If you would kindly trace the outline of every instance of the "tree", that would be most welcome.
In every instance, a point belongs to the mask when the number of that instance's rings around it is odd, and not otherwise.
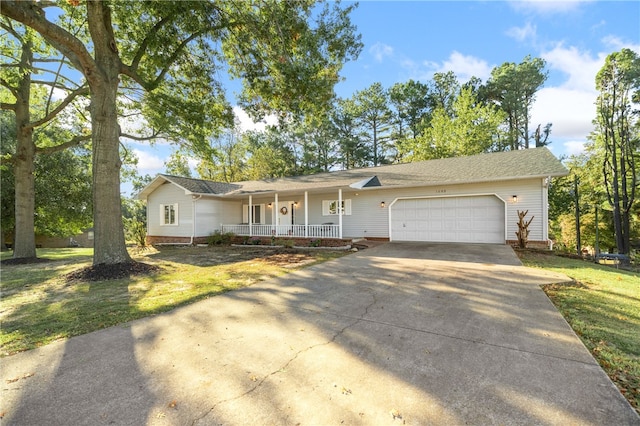
[[[358,124],[358,120],[355,102],[351,99],[337,99],[331,112],[330,118],[333,137],[338,141],[338,161],[343,169],[349,169],[363,167],[367,165],[368,154],[366,144],[361,130]]]
[[[35,31],[3,18],[0,25],[3,31],[2,55],[6,61],[0,71],[0,84],[9,92],[2,96],[2,109],[13,111],[15,119],[16,138],[15,151],[7,155],[4,160],[12,163],[15,185],[15,192],[12,198],[15,203],[13,254],[14,259],[36,258],[34,225],[36,196],[35,169],[36,155],[44,153],[51,154],[79,144],[89,139],[87,132],[79,131],[75,136],[61,130],[55,132],[58,139],[43,137],[39,140],[47,141],[46,145],[36,143],[40,129],[50,126],[61,126],[59,118],[68,106],[81,96],[88,94],[88,88],[83,85],[78,85],[60,75],[60,70],[66,65],[63,57],[52,57],[52,49],[39,36]],[[59,93],[64,93],[63,99],[59,101],[53,99],[54,89]],[[42,67],[41,64],[58,62],[58,68]],[[35,75],[46,75],[44,80],[35,79]],[[51,133],[50,127],[47,132]]]
[[[428,159],[472,155],[496,150],[496,145],[500,137],[500,126],[504,119],[504,113],[495,109],[492,105],[483,105],[478,103],[470,88],[463,88],[453,102],[449,113],[443,107],[439,107],[432,113],[431,126],[426,130],[424,135],[416,140],[411,149],[412,153],[409,158],[414,161]]]
[[[32,216],[34,225],[29,234],[63,237],[74,235],[91,226],[92,220],[90,161],[89,149],[79,146],[36,156],[33,163],[34,185],[34,209]],[[0,219],[2,226],[2,234],[14,234],[13,243],[16,244],[18,237],[14,232],[16,196],[14,176],[15,162],[4,162],[2,169],[2,215]],[[2,112],[1,152],[11,157],[15,151],[16,142],[15,121],[9,112]],[[34,140],[37,146],[47,145],[49,140],[63,140],[67,135],[56,126],[35,131]]]
[[[393,118],[395,129],[392,138],[398,150],[401,152],[405,151],[403,147],[407,140],[415,140],[423,134],[424,130],[429,122],[429,86],[413,80],[403,83],[396,83],[389,90],[389,99],[393,109]]]
[[[170,175],[186,177],[192,177],[191,170],[189,166],[187,157],[179,151],[174,151],[170,157],[164,164],[166,173]]]
[[[619,253],[628,254],[630,250],[630,219],[636,198],[636,192],[638,185],[638,173],[640,158],[640,132],[638,132],[638,113],[637,104],[640,100],[640,59],[635,52],[626,48],[608,55],[603,66],[596,76],[596,89],[600,92],[597,101],[597,116],[595,120],[596,129],[592,136],[595,150],[600,151],[603,159],[601,165],[608,203],[612,206],[616,245]]]
[[[360,124],[366,131],[371,146],[370,157],[374,167],[385,163],[386,151],[386,143],[389,137],[390,124],[391,120],[391,112],[388,105],[388,95],[380,83],[376,82],[368,88],[356,92],[353,96],[353,101],[356,115]]]
[[[287,138],[283,136],[277,128],[270,127],[264,132],[247,132],[243,134],[243,138],[246,142],[249,155],[247,162],[247,169],[248,179],[256,180],[281,177],[295,175],[297,170],[297,166],[294,154],[292,148],[289,146]]]
[[[485,88],[487,97],[497,104],[507,115],[507,123],[508,131],[506,148],[513,150],[530,147],[531,136],[529,129],[530,112],[534,101],[536,92],[540,89],[546,80],[548,75],[544,70],[546,63],[543,59],[526,56],[522,62],[518,64],[507,62],[493,69]]]
[[[132,262],[125,246],[120,204],[120,161],[119,152],[118,97],[121,80],[145,93],[152,93],[156,90],[174,94],[170,88],[190,88],[189,82],[197,82],[202,73],[186,74],[181,72],[191,67],[204,73],[211,62],[226,61],[233,76],[244,80],[243,100],[248,109],[255,112],[270,111],[290,111],[295,112],[324,107],[332,97],[342,64],[359,53],[361,44],[347,16],[353,7],[342,8],[328,4],[320,11],[313,11],[314,1],[280,2],[266,0],[260,3],[223,1],[159,2],[122,2],[115,5],[109,2],[88,1],[80,6],[80,1],[70,1],[62,6],[65,14],[77,17],[77,26],[85,26],[91,41],[85,42],[48,18],[43,9],[52,5],[47,2],[6,0],[0,13],[35,30],[64,55],[86,80],[91,92],[90,116],[92,130],[95,246],[93,265]],[[312,16],[316,17],[315,25],[309,24]],[[200,80],[196,87],[203,88]]]
[[[237,131],[229,131],[215,138],[210,138],[210,144],[203,150],[193,154],[201,160],[197,167],[199,175],[203,178],[221,182],[232,182],[244,180],[247,176],[245,164],[247,151],[246,145]]]
[[[459,93],[460,89],[460,85],[453,71],[449,71],[445,73],[435,73],[432,81],[428,100],[431,111],[441,108],[447,115],[452,116],[453,114],[453,104]]]

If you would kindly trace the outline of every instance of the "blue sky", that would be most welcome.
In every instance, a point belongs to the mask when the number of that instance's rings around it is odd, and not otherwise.
[[[532,125],[553,123],[550,148],[557,156],[579,154],[592,128],[592,121],[595,116],[595,76],[609,53],[628,47],[640,53],[640,1],[362,1],[350,17],[362,35],[364,48],[358,60],[347,64],[341,73],[346,80],[337,84],[336,91],[339,97],[349,97],[357,90],[363,89],[378,81],[388,88],[393,84],[411,79],[429,82],[434,72],[454,71],[461,83],[474,76],[486,81],[492,68],[506,62],[521,62],[526,55],[546,59],[549,78],[538,94],[532,113]],[[163,144],[149,145],[131,143],[139,158],[139,174],[153,174],[165,172],[163,164],[173,149]],[[255,128],[254,124],[238,110],[244,128]]]

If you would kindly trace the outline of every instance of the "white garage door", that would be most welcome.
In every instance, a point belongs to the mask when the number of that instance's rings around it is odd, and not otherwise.
[[[398,241],[462,242],[475,243],[505,243],[505,213],[503,201],[492,195],[486,196],[475,196],[409,199],[399,200],[391,206],[390,214],[391,218],[391,240]]]

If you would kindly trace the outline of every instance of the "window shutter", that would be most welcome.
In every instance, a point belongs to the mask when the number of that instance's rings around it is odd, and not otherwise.
[[[249,213],[248,215],[249,210],[249,206],[248,205],[244,205],[241,207],[243,207],[242,211],[243,213],[243,217],[242,222],[245,223],[249,223]]]
[[[322,214],[323,216],[327,216],[330,215],[329,208],[332,201],[330,200],[323,200],[322,203]]]
[[[347,200],[343,200],[344,204],[344,215],[350,215],[352,214],[351,209],[351,199],[345,199]]]

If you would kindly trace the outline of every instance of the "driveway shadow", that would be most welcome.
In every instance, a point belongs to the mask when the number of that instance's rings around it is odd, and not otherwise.
[[[454,262],[430,258],[414,246],[389,244],[297,271],[130,324],[71,339],[52,379],[31,396],[26,393],[18,414],[35,411],[28,419],[44,419],[60,399],[71,407],[77,400],[87,419],[100,420],[106,402],[121,411],[109,420],[124,424],[187,424],[191,425],[290,424],[638,424],[638,418],[538,286],[560,278],[519,266],[483,261]],[[70,398],[58,396],[80,381],[81,389],[100,397],[84,404],[81,392],[70,391]],[[83,377],[97,385],[82,383]]]

